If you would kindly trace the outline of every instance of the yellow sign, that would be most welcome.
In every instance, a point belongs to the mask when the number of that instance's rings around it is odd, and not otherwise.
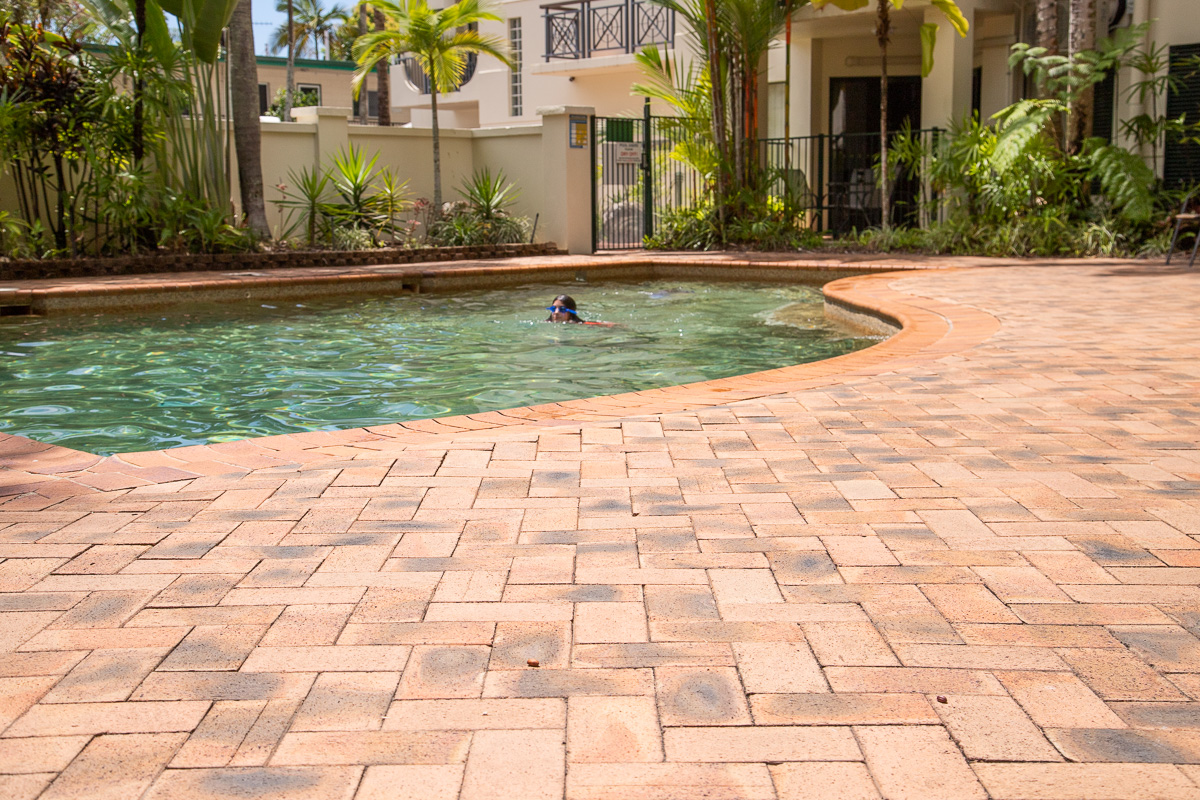
[[[583,115],[570,115],[569,120],[569,148],[587,148],[589,141],[589,131],[588,118]]]

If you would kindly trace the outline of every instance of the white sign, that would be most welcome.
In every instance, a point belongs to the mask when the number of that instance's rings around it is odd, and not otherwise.
[[[640,164],[642,161],[642,145],[638,143],[620,143],[613,146],[613,161],[617,164]]]

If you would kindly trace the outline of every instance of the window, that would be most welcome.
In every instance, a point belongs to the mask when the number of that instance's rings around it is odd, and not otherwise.
[[[267,114],[270,104],[269,86],[265,83],[258,83],[258,90],[259,112],[260,116]]]
[[[1191,60],[1200,56],[1200,43],[1185,45],[1172,45],[1169,49],[1169,74],[1180,81],[1178,91],[1167,92],[1166,113],[1168,118],[1178,118],[1183,115],[1187,124],[1195,124],[1200,121],[1200,79]],[[1163,174],[1166,185],[1173,187],[1182,187],[1200,181],[1200,145],[1182,140],[1173,134],[1166,139]]]
[[[973,114],[976,119],[980,119],[982,104],[982,67],[975,67],[972,72],[972,97],[971,106]]]
[[[378,91],[374,90],[368,90],[367,94],[368,102],[368,117],[371,118],[377,119],[379,115],[379,104]]]
[[[1114,112],[1116,104],[1116,71],[1110,71],[1094,88],[1092,135],[1110,143],[1113,139]]]
[[[321,105],[321,100],[322,96],[320,84],[315,84],[299,83],[295,85],[298,92],[309,92],[316,95],[317,106]]]
[[[510,116],[523,116],[522,56],[522,22],[520,17],[508,19],[509,44],[513,55],[514,67],[510,74]]]

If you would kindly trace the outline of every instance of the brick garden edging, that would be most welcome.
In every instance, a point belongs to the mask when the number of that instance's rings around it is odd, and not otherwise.
[[[385,248],[361,251],[294,251],[259,253],[255,252],[228,254],[162,254],[101,258],[48,259],[0,262],[0,281],[131,275],[140,274],[313,267],[368,266],[425,262],[475,260],[552,255],[563,253],[554,242],[534,244],[487,245],[462,247]]]

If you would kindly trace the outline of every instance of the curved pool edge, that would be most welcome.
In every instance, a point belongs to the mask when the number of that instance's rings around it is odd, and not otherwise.
[[[546,427],[573,426],[669,412],[701,409],[793,391],[813,389],[892,371],[900,366],[960,352],[983,342],[999,328],[999,320],[983,311],[946,300],[908,294],[891,286],[897,279],[943,272],[947,269],[917,270],[911,267],[838,278],[824,285],[827,308],[833,315],[897,330],[887,339],[865,349],[824,360],[709,381],[634,392],[472,414],[408,421],[367,428],[287,434],[239,440],[232,442],[101,456],[0,432],[0,497],[48,489],[46,482],[66,477],[82,491],[110,491],[307,461],[354,457],[342,449],[349,444],[369,450],[421,444],[509,428],[527,434]],[[865,271],[859,264],[822,264],[818,269],[799,262],[768,262],[768,268],[810,277],[842,271]],[[762,269],[764,262],[703,261],[704,266],[733,270],[746,279],[744,264]],[[643,257],[629,260],[639,265],[692,266],[688,259],[652,260]],[[518,274],[525,280],[545,274],[521,269]],[[59,484],[55,496],[74,493]]]

